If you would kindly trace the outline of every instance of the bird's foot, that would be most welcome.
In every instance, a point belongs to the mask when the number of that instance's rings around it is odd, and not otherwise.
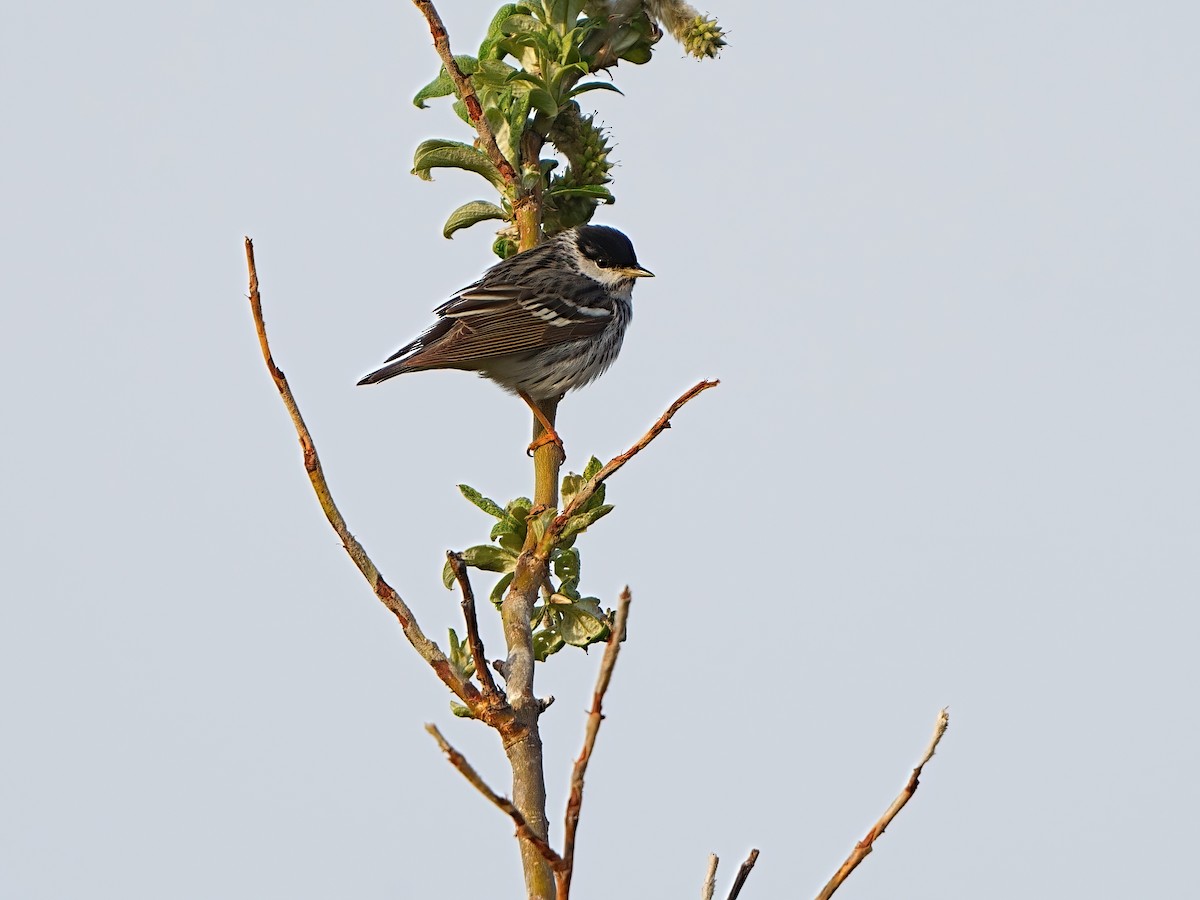
[[[563,443],[557,432],[552,429],[544,432],[529,445],[527,452],[529,456],[533,456],[534,452],[539,448],[548,444],[552,444],[557,447],[562,460],[565,461],[566,457],[565,450]]]

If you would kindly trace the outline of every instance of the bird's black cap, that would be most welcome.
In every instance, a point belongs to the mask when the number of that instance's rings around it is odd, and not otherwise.
[[[577,231],[577,245],[581,253],[602,268],[617,268],[624,269],[639,268],[633,245],[626,235],[612,227],[588,225],[579,227]]]

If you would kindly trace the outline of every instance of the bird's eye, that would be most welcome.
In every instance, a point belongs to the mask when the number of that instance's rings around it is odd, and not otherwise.
[[[599,267],[604,268],[611,267],[611,261],[606,257],[601,256],[597,258],[596,263]]]

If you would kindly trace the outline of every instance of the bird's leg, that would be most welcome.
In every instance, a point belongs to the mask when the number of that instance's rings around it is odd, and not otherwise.
[[[564,460],[566,456],[563,444],[553,425],[539,406],[526,392],[518,390],[518,394],[529,407],[542,427],[543,433],[530,444],[527,451],[531,455],[538,448],[547,444],[554,444],[558,449]]]

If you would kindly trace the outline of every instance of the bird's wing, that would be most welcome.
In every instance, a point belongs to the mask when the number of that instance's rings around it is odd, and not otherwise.
[[[436,310],[440,320],[417,341],[397,353],[395,358],[412,353],[409,363],[421,366],[452,366],[458,363],[528,351],[536,348],[594,336],[602,332],[614,319],[613,305],[604,288],[586,277],[559,271],[526,279],[521,285],[489,277],[463,290]]]

